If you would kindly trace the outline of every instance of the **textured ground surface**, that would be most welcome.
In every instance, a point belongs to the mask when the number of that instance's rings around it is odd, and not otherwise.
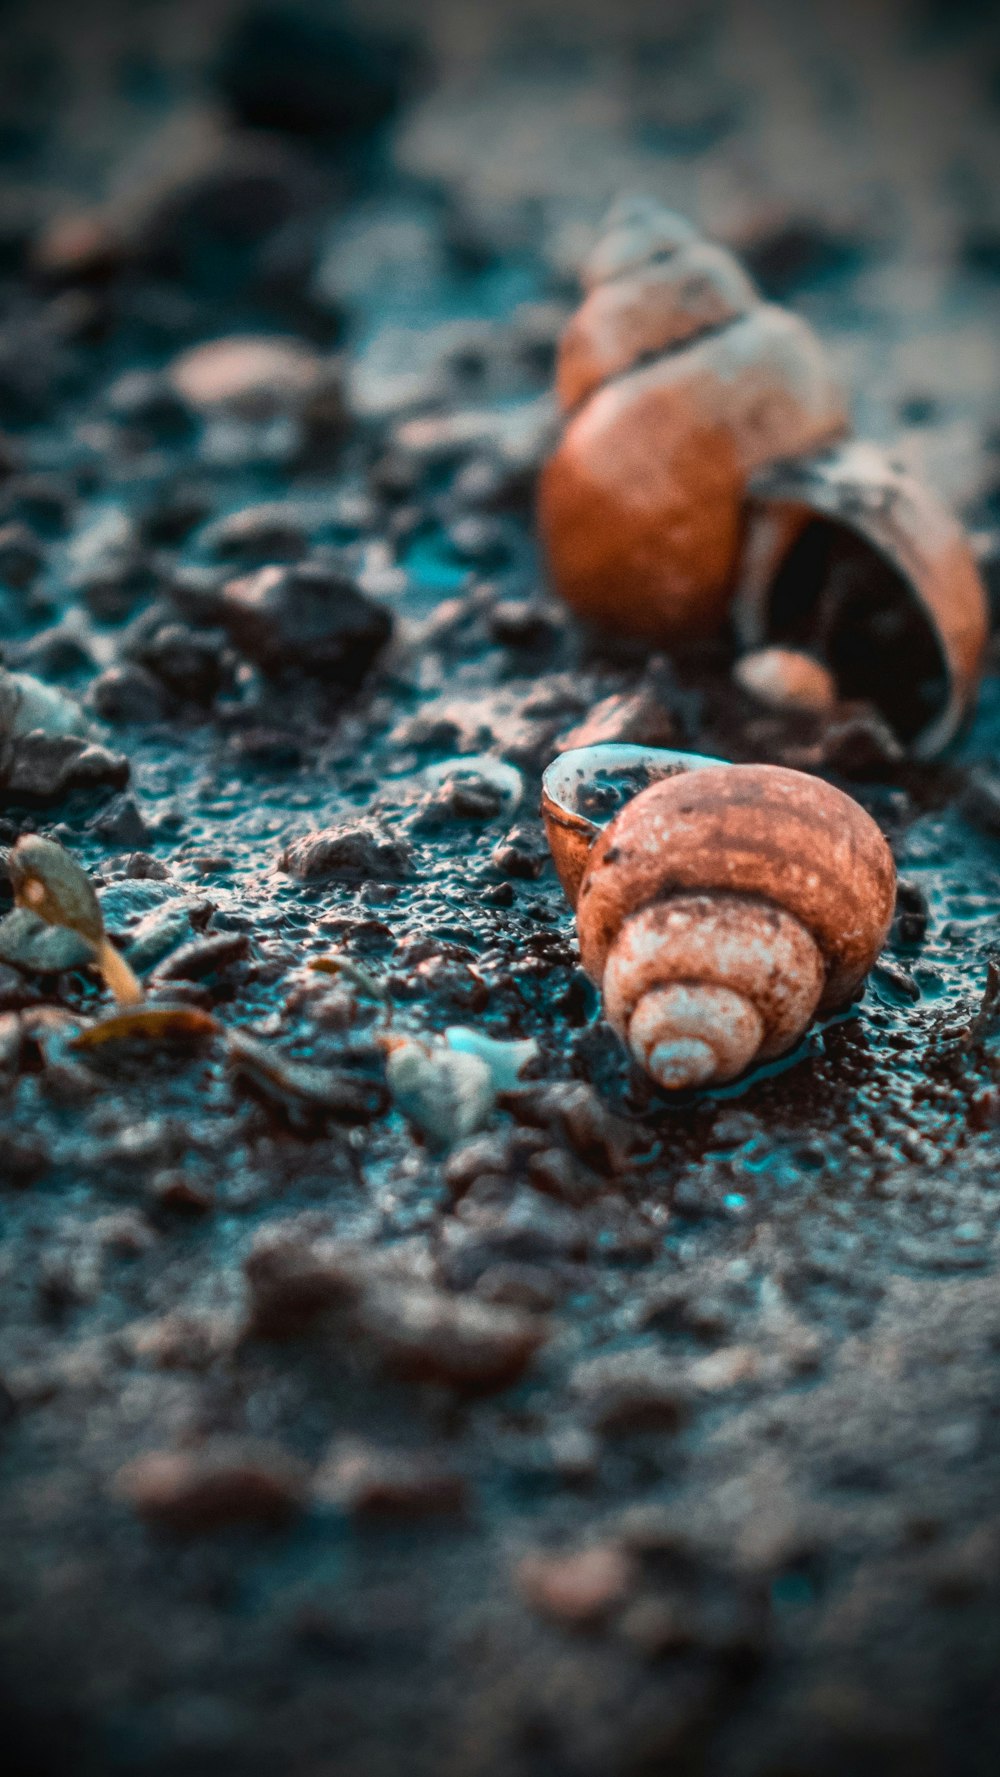
[[[1000,706],[988,680],[975,727],[945,763],[918,769],[887,757],[872,733],[766,721],[731,688],[727,647],[666,663],[581,635],[547,596],[532,544],[531,489],[555,340],[589,228],[619,188],[650,188],[745,250],[762,285],[821,326],[870,432],[897,439],[987,539],[1000,516],[997,149],[1000,60],[985,7],[885,6],[568,8],[501,7],[428,6],[415,59],[361,60],[348,89],[368,100],[349,144],[318,129],[292,45],[294,105],[274,116],[275,42],[222,56],[231,7],[122,8],[75,43],[71,9],[6,8],[2,114],[0,607],[5,661],[86,699],[105,719],[96,752],[4,746],[0,837],[53,832],[96,874],[108,924],[169,990],[265,1046],[240,1057],[218,1039],[178,1053],[70,1049],[68,1039],[104,1005],[93,978],[0,965],[0,1680],[23,1771],[490,1777],[995,1771],[1000,1659],[1000,1015],[984,990],[1000,904]],[[906,888],[889,950],[861,1008],[750,1089],[668,1109],[626,1071],[585,980],[536,816],[540,769],[600,699],[641,688],[634,737],[814,766],[853,789],[889,834]],[[417,1135],[385,1090],[385,1000],[397,1033],[427,1037],[455,1023],[539,1043],[532,1083],[450,1153]],[[171,390],[168,367],[194,343],[250,329],[296,335],[324,358],[293,407],[248,419],[195,413]],[[320,595],[320,645],[296,632],[282,588],[256,623],[221,587],[265,565],[303,563],[358,595],[346,644],[343,601]],[[441,763],[482,753],[521,774],[461,781]],[[336,951],[367,974],[309,971]],[[381,139],[365,132],[384,100],[398,107]]]

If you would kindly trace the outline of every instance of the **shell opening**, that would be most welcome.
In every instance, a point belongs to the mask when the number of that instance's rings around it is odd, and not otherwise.
[[[934,721],[949,700],[948,669],[938,638],[904,577],[872,544],[845,524],[820,515],[806,522],[781,562],[769,588],[764,626],[768,641],[815,653],[830,667],[842,698],[868,701],[880,710],[900,740],[908,745]],[[905,661],[905,671],[893,670]]]
[[[744,1071],[758,1054],[764,1034],[764,1022],[751,1000],[729,988],[699,983],[676,982],[647,992],[640,1000],[628,1025],[628,1044],[637,1061],[662,1086],[671,1090],[730,1080]]]

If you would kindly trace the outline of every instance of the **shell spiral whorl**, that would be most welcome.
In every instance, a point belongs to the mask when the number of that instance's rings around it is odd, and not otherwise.
[[[563,335],[557,370],[557,395],[567,420],[561,440],[542,473],[539,520],[555,584],[580,615],[662,641],[711,631],[723,617],[742,539],[748,477],[772,461],[816,449],[842,434],[847,418],[818,341],[802,319],[761,299],[730,252],[699,239],[685,223],[654,204],[644,203],[614,215],[583,276],[587,294]]]
[[[605,1015],[642,1066],[665,1087],[732,1079],[756,1060],[766,1060],[785,1051],[807,1026],[817,1007],[826,980],[823,960],[814,938],[795,916],[761,898],[721,895],[671,896],[627,918],[608,954],[603,980]]]
[[[889,848],[874,822],[853,799],[819,779],[781,767],[718,765],[655,782],[628,802],[593,845],[578,893],[577,917],[583,966],[602,989],[606,1017],[640,1064],[666,1089],[720,1083],[795,1046],[815,1015],[837,1010],[853,998],[883,945],[895,906],[895,869]]]

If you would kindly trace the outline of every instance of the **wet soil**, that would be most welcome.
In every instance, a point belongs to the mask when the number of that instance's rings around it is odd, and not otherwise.
[[[364,9],[334,124],[326,98],[344,66],[344,40],[247,27],[234,6],[98,9],[85,44],[67,8],[6,9],[0,234],[0,601],[4,662],[86,701],[90,742],[18,741],[0,755],[0,837],[54,835],[94,874],[109,931],[159,993],[219,1021],[174,1043],[73,1045],[109,1002],[92,973],[0,964],[0,1682],[15,1770],[200,1776],[206,1772],[523,1777],[993,1772],[1000,1754],[1000,1196],[996,1160],[1000,1107],[1000,697],[989,675],[974,724],[944,762],[912,766],[863,708],[818,721],[767,716],[733,688],[729,641],[670,660],[580,630],[548,593],[532,530],[532,483],[548,434],[552,354],[589,231],[618,189],[650,189],[742,249],[766,293],[799,307],[827,336],[863,427],[923,468],[972,525],[994,582],[999,551],[997,49],[988,6],[763,6],[470,8],[437,1],[419,22],[391,4]],[[541,769],[599,704],[624,738],[817,769],[856,794],[890,837],[902,878],[897,923],[862,1003],[751,1083],[670,1105],[628,1068],[586,979],[537,816]],[[387,1085],[387,1036],[429,1040],[455,1025],[538,1045],[525,1077],[472,1135],[413,1120]],[[245,333],[294,336],[311,358],[294,399],[286,375],[236,408],[173,370],[193,345]]]

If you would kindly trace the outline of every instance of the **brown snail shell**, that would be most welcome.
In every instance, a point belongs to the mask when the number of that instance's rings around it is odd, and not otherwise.
[[[559,403],[567,417],[561,440],[542,472],[538,516],[556,589],[584,618],[662,642],[712,632],[725,614],[742,539],[745,491],[751,475],[776,459],[816,450],[842,433],[847,418],[818,341],[804,320],[762,300],[732,254],[697,238],[682,220],[649,202],[614,215],[584,274],[589,291],[561,341],[556,380]]]
[[[795,1046],[813,1019],[849,1005],[883,946],[895,907],[895,868],[889,848],[875,823],[853,799],[820,779],[778,766],[738,765],[640,747],[592,747],[557,758],[544,777],[543,812],[557,868],[576,910],[582,964],[602,990],[606,1017],[638,1061],[665,1089],[719,1084]],[[586,810],[602,772],[607,783],[645,776],[648,781],[603,827]]]
[[[818,455],[773,465],[752,483],[747,539],[735,594],[734,616],[740,640],[750,650],[776,643],[800,648],[830,668],[842,698],[865,698],[879,708],[905,747],[917,757],[932,757],[952,739],[976,696],[988,637],[987,596],[970,543],[959,523],[928,487],[874,443],[848,441]]]

